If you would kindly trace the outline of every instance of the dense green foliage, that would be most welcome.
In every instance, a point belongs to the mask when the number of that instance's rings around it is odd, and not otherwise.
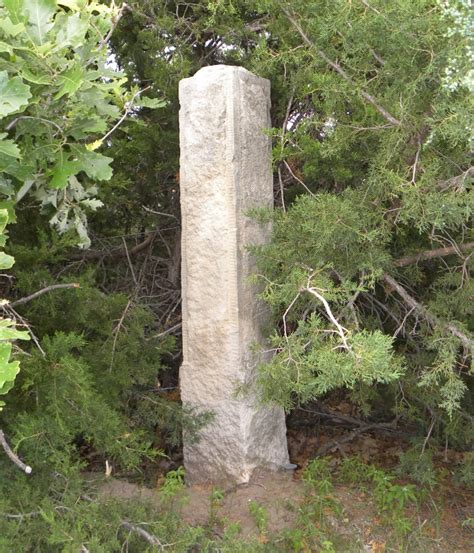
[[[153,521],[146,528],[166,543],[177,542],[176,550],[249,551],[230,534],[217,544],[206,529],[182,528],[177,517],[157,508],[96,500],[96,490],[82,472],[112,466],[114,474],[130,475],[149,470],[164,448],[170,454],[183,426],[194,433],[203,421],[166,400],[162,389],[177,387],[174,332],[179,336],[179,213],[178,82],[207,64],[235,63],[271,80],[276,211],[253,214],[274,224],[271,244],[256,249],[262,293],[273,314],[269,336],[276,355],[255,377],[263,400],[279,403],[288,409],[344,389],[362,418],[396,421],[423,437],[402,459],[401,470],[432,486],[436,480],[425,441],[466,449],[473,440],[472,305],[472,170],[467,156],[472,145],[472,21],[468,1],[296,0],[130,1],[126,9],[86,0],[0,0],[0,192],[0,246],[4,248],[6,223],[10,221],[8,252],[0,255],[2,272],[17,260],[10,279],[5,279],[2,295],[14,301],[51,285],[75,282],[81,287],[54,291],[8,309],[0,331],[0,394],[10,393],[0,424],[18,455],[34,468],[32,477],[25,476],[4,455],[0,455],[0,550],[91,551],[147,551],[148,541],[123,527],[123,521]],[[323,531],[314,531],[326,508],[337,513],[337,505],[326,499],[328,467],[315,463],[305,476],[314,496],[301,512],[300,530],[267,543],[253,543],[254,551],[334,547]],[[406,533],[405,505],[414,501],[411,486],[403,490],[381,472],[357,466],[350,474],[377,487],[381,510]],[[8,320],[30,327],[33,340],[9,362],[13,339],[27,337]],[[457,481],[472,484],[472,458],[467,456]],[[264,533],[265,513],[257,503],[252,512]],[[167,102],[140,99],[143,92]],[[166,372],[162,358],[174,369]]]
[[[472,435],[472,284],[468,276],[472,264],[471,191],[472,171],[468,156],[472,141],[472,51],[470,2],[376,2],[315,2],[231,1],[177,3],[150,1],[132,3],[113,41],[125,69],[144,83],[153,81],[166,90],[171,103],[150,122],[151,128],[166,128],[175,138],[167,142],[176,145],[177,106],[176,93],[178,80],[206,65],[225,62],[241,65],[272,81],[275,193],[281,207],[275,214],[258,214],[274,222],[273,242],[257,251],[264,297],[274,312],[275,331],[272,340],[276,354],[271,364],[262,365],[258,378],[264,399],[290,407],[345,386],[364,412],[385,407],[385,417],[393,411],[438,436],[448,437],[454,445],[468,444]],[[160,149],[154,157],[141,156],[139,166],[158,175],[164,205],[172,207]]]
[[[101,207],[96,183],[112,178],[111,157],[98,152],[99,147],[110,146],[109,137],[133,110],[156,108],[164,102],[139,97],[141,92],[136,86],[127,89],[125,76],[108,66],[108,39],[121,12],[117,7],[83,0],[6,0],[0,3],[0,31],[4,36],[0,58],[1,101],[0,116],[6,132],[2,134],[0,151],[1,207],[1,246],[5,246],[6,223],[11,222],[9,250],[16,258],[14,277],[4,283],[2,308],[10,318],[0,320],[0,394],[10,393],[0,426],[16,452],[33,467],[33,478],[29,482],[5,454],[0,455],[2,551],[59,548],[71,540],[62,537],[62,529],[75,524],[74,516],[68,521],[61,516],[86,490],[81,471],[89,465],[115,471],[138,469],[145,459],[152,460],[163,454],[157,445],[156,425],[174,443],[178,443],[183,421],[191,418],[158,394],[160,357],[173,347],[173,339],[161,340],[150,332],[155,321],[151,311],[124,293],[105,293],[98,288],[99,278],[95,266],[67,269],[70,246],[88,247],[87,213]],[[37,512],[40,508],[41,521],[31,517],[34,529],[26,533],[24,543],[19,543],[14,521],[22,523],[23,517],[5,517],[5,513]],[[13,361],[9,361],[13,339],[32,339],[29,351],[17,350]],[[1,253],[1,269],[11,268],[15,257]],[[19,373],[20,360],[23,369],[12,391],[13,382]],[[60,294],[47,295],[57,287]],[[91,524],[84,519],[78,526]],[[14,324],[29,330],[16,330]]]
[[[466,76],[469,66],[459,67],[456,86],[444,79],[454,58],[464,59],[467,43],[455,32],[448,33],[446,15],[441,5],[433,10],[433,2],[397,2],[390,3],[294,2],[271,19],[270,28],[279,28],[278,41],[273,48],[257,46],[255,66],[286,82],[287,119],[292,124],[276,131],[275,161],[289,177],[304,182],[307,192],[274,218],[273,243],[260,251],[260,265],[265,277],[265,296],[278,316],[285,312],[289,321],[298,321],[287,341],[275,338],[278,354],[270,366],[262,367],[261,384],[286,376],[287,390],[284,401],[304,401],[344,384],[355,391],[354,399],[381,401],[366,384],[399,380],[391,404],[406,413],[416,405],[447,421],[459,420],[469,400],[472,342],[469,325],[472,315],[472,285],[467,277],[471,256],[461,254],[460,245],[469,242],[473,195],[469,194],[470,99]],[[456,245],[452,256],[403,264],[406,256],[425,250]],[[320,299],[308,293],[315,290],[331,304],[335,319],[343,326],[347,346]],[[355,364],[349,360],[351,347],[357,348]],[[404,354],[391,359],[390,350]],[[287,310],[297,294],[298,302]]]
[[[81,246],[89,246],[86,212],[100,207],[103,203],[96,198],[96,182],[112,178],[111,158],[94,151],[103,140],[88,143],[101,132],[103,136],[111,123],[119,118],[123,107],[129,99],[120,73],[107,69],[107,35],[119,13],[116,7],[83,0],[19,0],[0,1],[0,118],[4,127],[0,137],[1,245],[5,246],[5,224],[15,221],[15,208],[20,201],[24,204],[29,198],[31,207],[36,204],[49,216],[49,221],[61,234],[73,228]],[[8,343],[1,345],[3,359],[0,368],[0,394],[9,390],[18,371],[18,361],[8,364]],[[1,253],[1,269],[12,267],[13,257]],[[24,334],[4,331],[2,339],[22,338]],[[1,324],[12,326],[9,318]]]
[[[120,74],[107,68],[106,36],[119,12],[116,8],[82,0],[57,1],[27,0],[17,1],[5,0],[0,3],[2,54],[0,61],[0,80],[3,93],[0,114],[7,133],[2,134],[0,168],[2,175],[2,192],[8,200],[3,206],[13,207],[29,193],[51,217],[50,221],[61,233],[72,227],[78,233],[81,245],[85,246],[89,244],[85,211],[98,208],[103,204],[95,198],[97,190],[93,183],[112,177],[111,158],[94,151],[100,143],[90,144],[93,139],[105,135],[111,123],[118,119],[128,98]]]

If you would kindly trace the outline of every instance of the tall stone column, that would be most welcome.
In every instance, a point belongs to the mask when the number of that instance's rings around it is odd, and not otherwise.
[[[266,309],[256,297],[257,291],[248,279],[254,270],[254,262],[246,246],[265,242],[269,231],[247,216],[248,210],[255,207],[272,206],[271,143],[265,132],[269,127],[270,83],[241,68],[221,65],[203,68],[193,77],[180,82],[180,170],[182,225],[183,359],[180,376],[183,405],[194,407],[197,412],[210,411],[215,415],[212,422],[203,429],[196,444],[184,438],[184,460],[187,478],[189,483],[226,481],[245,483],[257,467],[275,469],[288,463],[285,420],[282,409],[258,406],[252,394],[236,397],[238,387],[251,381],[259,357],[254,346],[262,341],[262,327],[266,319]]]

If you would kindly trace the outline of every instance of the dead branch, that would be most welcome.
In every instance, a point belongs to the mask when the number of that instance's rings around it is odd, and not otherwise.
[[[132,278],[134,282],[135,286],[139,286],[137,280],[133,266],[131,262],[131,258],[129,252],[126,242],[125,238],[122,237],[123,245],[124,243],[124,248],[126,255],[127,260],[131,273]]]
[[[297,410],[319,417],[329,419],[336,424],[351,428],[356,427],[363,427],[375,424],[347,415],[340,414],[328,409],[320,403],[318,402],[315,404],[316,410],[298,407]],[[395,421],[387,423],[380,422],[372,429],[381,432],[387,432],[391,434],[397,434],[401,436],[406,436],[407,432],[402,432],[396,429]]]
[[[127,312],[132,304],[132,299],[130,298],[127,303],[118,322],[118,323],[113,332],[114,336],[113,341],[111,355],[111,359],[109,369],[109,373],[111,373],[113,368],[114,361],[117,341],[122,326]]]
[[[152,338],[159,338],[174,333],[174,332],[179,330],[182,326],[182,322],[179,322],[171,327],[157,334],[152,336]]]
[[[17,319],[21,321],[22,325],[27,329],[29,334],[43,357],[46,357],[46,353],[41,346],[38,339],[33,331],[31,327],[25,319],[9,304],[6,304],[2,306],[5,311],[11,315],[16,322]]]
[[[463,188],[465,180],[470,177],[474,175],[474,166],[471,166],[465,171],[459,175],[453,177],[449,179],[444,181],[440,181],[438,184],[438,188],[442,191],[452,189],[455,191],[459,191]]]
[[[158,538],[139,526],[126,521],[122,521],[121,526],[131,532],[133,532],[139,535],[147,541],[151,545],[157,548],[162,551],[166,546],[162,544]]]
[[[468,242],[470,243],[461,244],[454,246],[447,247],[430,250],[425,251],[394,260],[394,266],[399,267],[403,267],[423,261],[441,257],[446,257],[455,254],[459,254],[459,252],[465,253],[474,249],[474,242]]]
[[[352,79],[338,63],[333,61],[308,38],[302,28],[289,11],[284,8],[281,8],[290,22],[296,29],[307,45],[316,50],[317,54],[332,68],[348,82],[355,86],[355,84]],[[401,122],[393,116],[383,107],[382,107],[372,95],[361,89],[360,92],[361,96],[368,102],[390,123],[395,126],[400,126]]]
[[[27,518],[41,515],[43,511],[31,511],[33,512],[23,513],[0,513],[0,516],[2,516],[8,519],[17,520],[22,520],[25,518]]]
[[[30,295],[10,303],[8,307],[15,307],[21,305],[30,301],[44,294],[54,290],[61,289],[76,288],[80,288],[80,283],[65,283],[63,284],[57,284],[48,286]]]
[[[310,286],[308,279],[308,284],[306,288],[301,289],[301,292],[305,291],[315,296],[323,305],[325,309],[326,313],[328,317],[337,329],[337,333],[340,337],[343,344],[343,348],[350,352],[353,351],[352,350],[347,341],[346,336],[347,330],[338,322],[333,313],[326,299],[320,294],[318,290]]]
[[[293,102],[293,93],[288,102],[284,120],[282,127],[282,131],[280,143],[281,150],[283,150],[285,143],[285,136]],[[284,186],[281,171],[281,162],[278,166],[278,177],[280,189],[280,193],[282,206],[283,211],[286,212],[286,209],[284,195]]]
[[[122,123],[127,117],[131,111],[133,107],[134,102],[136,98],[152,87],[148,86],[143,89],[136,92],[131,99],[131,100],[125,103],[125,108],[124,112],[122,116],[118,121],[100,140],[100,142],[104,142]]]
[[[27,474],[32,474],[32,467],[29,466],[22,462],[19,458],[13,451],[10,447],[5,437],[4,433],[0,428],[0,444],[3,448],[5,452],[12,462]]]
[[[433,327],[438,327],[443,329],[454,336],[459,339],[466,351],[472,351],[473,347],[473,341],[453,323],[447,323],[442,321],[414,298],[392,277],[386,273],[385,273],[382,278],[388,285],[398,293],[404,302],[404,303],[417,312]]]
[[[101,259],[105,257],[110,258],[114,258],[127,257],[127,249],[120,247],[107,250],[87,251],[69,256],[69,259],[74,260],[84,260],[89,261]],[[144,250],[151,245],[157,234],[157,230],[153,230],[148,233],[146,238],[140,243],[128,250],[128,256],[133,257]]]
[[[315,456],[316,457],[324,456],[328,453],[333,449],[340,446],[345,443],[351,441],[361,434],[382,427],[386,430],[388,425],[385,423],[370,423],[372,424],[367,424],[355,429],[348,434],[342,437],[332,441],[322,446],[316,451]]]
[[[295,175],[290,166],[285,159],[283,162],[290,174],[298,183],[300,183],[309,194],[314,197],[315,195],[307,186],[302,180]]]
[[[99,43],[99,47],[106,45],[109,41],[119,22],[123,15],[132,9],[124,2],[119,9],[115,17],[113,18],[112,25],[108,32],[106,36],[103,37]]]

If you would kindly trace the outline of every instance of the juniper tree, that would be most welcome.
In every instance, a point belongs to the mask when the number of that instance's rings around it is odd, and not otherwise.
[[[398,408],[407,411],[416,405],[429,414],[433,424],[443,418],[446,426],[455,425],[470,402],[468,387],[472,385],[472,285],[469,279],[472,243],[469,149],[471,144],[472,114],[470,107],[472,46],[467,31],[471,23],[467,3],[399,2],[291,2],[277,11],[274,2],[260,4],[269,14],[269,28],[279,32],[272,49],[272,30],[255,52],[254,65],[275,75],[288,92],[280,104],[283,122],[275,134],[274,159],[284,199],[287,182],[301,187],[294,202],[274,216],[275,225],[272,244],[259,252],[266,297],[277,315],[284,315],[292,334],[274,339],[277,354],[271,364],[263,367],[259,377],[266,394],[272,396],[267,383],[281,380],[287,384],[286,405],[313,398],[342,385],[350,387],[361,400],[372,382],[398,382]],[[462,437],[450,432],[454,440]]]
[[[254,250],[259,258],[263,297],[273,309],[275,328],[271,340],[276,354],[271,363],[261,366],[257,377],[263,397],[289,408],[340,387],[351,390],[352,397],[367,409],[384,393],[383,403],[419,421],[425,430],[447,431],[451,439],[463,444],[468,440],[472,383],[472,285],[468,277],[473,246],[470,222],[472,203],[470,188],[473,173],[468,157],[471,141],[472,44],[469,30],[473,27],[468,2],[399,1],[262,1],[158,2],[133,2],[115,39],[119,58],[127,69],[144,82],[154,80],[158,87],[175,88],[178,80],[207,64],[230,63],[241,65],[271,80],[275,182],[278,211],[257,216],[274,221],[273,239],[269,246]],[[166,119],[175,126],[177,106],[175,101]]]

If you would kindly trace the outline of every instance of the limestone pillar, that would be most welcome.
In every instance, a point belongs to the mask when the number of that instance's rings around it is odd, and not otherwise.
[[[269,126],[270,82],[257,77],[243,68],[219,65],[203,68],[193,77],[180,82],[180,170],[182,225],[183,359],[180,376],[183,405],[194,407],[198,412],[213,411],[214,420],[201,431],[200,442],[193,443],[185,437],[184,450],[185,468],[188,482],[232,481],[239,483],[247,482],[256,467],[276,469],[288,463],[285,420],[282,409],[258,406],[251,394],[243,398],[235,396],[236,387],[251,381],[258,358],[253,345],[262,341],[262,327],[266,318],[265,306],[256,298],[256,288],[247,280],[254,270],[254,261],[247,249],[248,245],[261,243],[267,239],[268,231],[247,216],[247,210],[259,206],[272,206],[273,194],[270,157],[271,142],[265,131]]]

